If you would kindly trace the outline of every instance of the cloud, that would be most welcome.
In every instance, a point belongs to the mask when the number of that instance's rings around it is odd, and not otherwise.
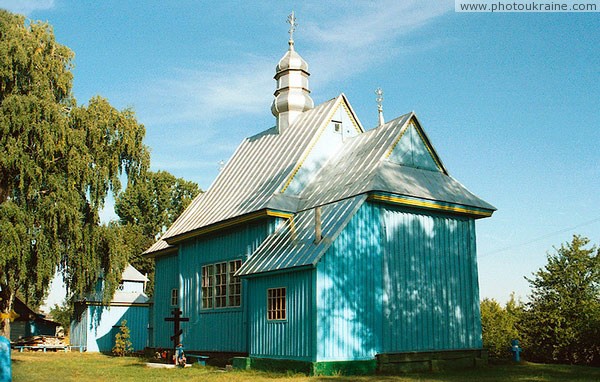
[[[311,72],[316,73],[320,88],[333,81],[343,81],[381,62],[389,61],[406,50],[398,40],[403,36],[428,23],[437,17],[453,9],[453,2],[435,0],[391,1],[358,2],[308,3],[302,13],[311,18],[301,25],[301,43],[295,45],[309,63]],[[272,57],[257,56],[248,53],[239,55],[235,62],[200,62],[195,64],[199,69],[176,68],[165,78],[140,91],[146,101],[138,107],[138,114],[143,115],[146,125],[165,125],[182,124],[191,122],[209,126],[220,120],[241,116],[261,115],[269,108],[276,83],[272,79],[276,62]],[[426,41],[424,45],[436,46]]]
[[[195,70],[179,68],[170,73],[170,78],[162,79],[147,89],[142,90],[147,101],[146,106],[139,107],[139,112],[144,114],[146,123],[151,124],[173,124],[197,121],[208,123],[238,115],[254,114],[262,112],[269,107],[273,91],[273,77],[275,64],[263,57],[251,56],[246,55],[240,62],[222,63],[199,63],[198,66],[204,69]]]
[[[309,46],[313,46],[317,49],[307,51],[314,72],[319,74],[319,80],[326,83],[334,79],[343,80],[353,75],[363,72],[374,65],[391,60],[401,53],[406,53],[406,48],[399,39],[453,9],[453,2],[436,0],[404,1],[357,2],[345,2],[335,5],[340,11],[337,17],[307,21],[305,34],[310,42]],[[429,42],[428,45],[435,46]]]
[[[41,10],[47,10],[53,8],[55,5],[54,0],[0,0],[0,8],[8,10],[14,13],[24,14],[24,15],[28,16],[31,12]]]

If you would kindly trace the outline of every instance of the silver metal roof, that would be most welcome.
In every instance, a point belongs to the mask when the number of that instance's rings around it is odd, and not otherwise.
[[[343,98],[342,95],[303,113],[293,125],[278,134],[272,129],[245,139],[225,166],[209,190],[198,196],[167,231],[161,239],[168,241],[182,234],[222,221],[266,208],[279,207],[284,198],[276,198],[272,201],[274,194],[280,190],[283,183],[290,175],[313,141],[318,138],[318,131],[328,120]]]
[[[177,247],[175,246],[170,245],[165,241],[159,238],[159,240],[155,242],[152,246],[142,253],[145,254],[149,254],[154,253],[165,250],[171,249],[175,249]]]
[[[303,113],[293,125],[279,133],[274,129],[270,129],[243,141],[207,192],[199,195],[168,230],[161,239],[144,253],[151,254],[174,248],[173,244],[202,228],[257,211],[271,209],[295,213],[296,234],[300,233],[299,226],[303,227],[306,211],[322,205],[328,211],[335,206],[340,212],[323,212],[329,214],[343,214],[351,210],[348,200],[364,200],[369,192],[379,191],[435,201],[475,207],[493,211],[494,207],[477,197],[449,175],[414,114],[409,113],[376,128],[359,134],[345,140],[341,148],[329,158],[306,187],[295,195],[283,186],[293,177],[342,102],[352,110],[344,95],[340,96]],[[298,244],[298,236],[291,242],[290,236],[280,232],[269,237],[258,253],[261,257],[254,260],[256,254],[251,257],[251,263],[243,268],[243,274],[308,265],[322,253],[322,246]],[[414,122],[439,168],[439,172],[394,163],[387,159],[409,126]],[[271,252],[281,254],[281,259],[264,252],[268,247]],[[294,252],[283,255],[288,249]]]
[[[321,207],[321,215],[322,239],[315,244],[315,209],[307,210],[300,212],[279,226],[277,230],[266,239],[238,271],[236,275],[241,276],[307,266],[314,266],[339,234],[345,227],[358,209],[366,199],[366,195],[360,195],[353,198],[338,201]]]
[[[418,198],[495,210],[493,206],[474,195],[458,182],[447,174],[440,160],[440,171],[434,171],[397,164],[387,160],[387,155],[397,142],[399,138],[409,126],[408,122],[415,116],[412,112],[348,140],[342,150],[329,160],[328,164],[321,169],[316,178],[301,194],[302,203],[298,209],[304,209],[372,191],[381,191]]]

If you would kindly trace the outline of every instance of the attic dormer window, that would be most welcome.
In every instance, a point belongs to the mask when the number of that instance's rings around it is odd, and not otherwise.
[[[342,131],[342,123],[343,122],[339,121],[332,120],[332,122],[334,126],[334,132],[337,133],[341,133]]]

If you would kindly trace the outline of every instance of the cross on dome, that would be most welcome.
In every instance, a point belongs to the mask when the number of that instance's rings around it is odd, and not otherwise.
[[[296,22],[295,14],[293,10],[289,16],[288,17],[286,22],[290,24],[290,28],[288,32],[290,35],[289,43],[292,47],[294,42],[293,39],[293,34],[298,24]]]

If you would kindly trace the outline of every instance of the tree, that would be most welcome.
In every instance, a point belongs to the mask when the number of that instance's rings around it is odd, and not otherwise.
[[[71,319],[74,313],[73,305],[66,303],[60,306],[55,304],[50,310],[49,314],[53,320],[60,323],[64,330],[65,334],[69,334]]]
[[[488,349],[490,358],[501,360],[506,360],[512,357],[510,350],[512,339],[522,339],[518,329],[518,324],[523,308],[522,304],[515,300],[513,293],[510,299],[503,308],[495,299],[483,299],[480,304],[482,328],[483,346]]]
[[[122,356],[129,355],[133,351],[133,347],[130,338],[130,331],[127,325],[127,320],[122,320],[119,333],[116,334],[115,339],[115,345],[112,350],[113,355],[118,356]]]
[[[135,184],[136,178],[148,167],[149,153],[143,142],[145,131],[131,110],[117,110],[101,97],[92,98],[86,106],[78,106],[72,94],[72,51],[56,42],[51,28],[47,23],[33,21],[26,23],[24,17],[0,10],[0,117],[0,234],[0,312],[6,313],[11,310],[16,293],[22,295],[28,304],[37,305],[42,298],[56,269],[61,270],[68,289],[78,296],[91,291],[101,271],[109,285],[104,292],[112,297],[127,260],[113,248],[118,241],[111,229],[99,224],[99,213],[109,192],[118,193],[121,188],[120,176],[124,174],[129,185]],[[9,320],[0,320],[0,335],[9,336]]]
[[[600,365],[600,252],[596,246],[586,248],[590,241],[584,237],[574,235],[572,241],[564,244],[553,253],[548,253],[546,266],[533,274],[534,278],[527,278],[532,288],[532,293],[522,322],[531,356],[528,357],[534,361]]]
[[[115,210],[120,219],[123,235],[127,237],[128,253],[130,263],[142,273],[148,273],[150,280],[147,289],[147,293],[151,294],[153,285],[154,261],[140,255],[157,240],[201,191],[196,183],[177,178],[171,174],[165,171],[152,172],[148,171],[135,184],[130,186],[115,199]]]

